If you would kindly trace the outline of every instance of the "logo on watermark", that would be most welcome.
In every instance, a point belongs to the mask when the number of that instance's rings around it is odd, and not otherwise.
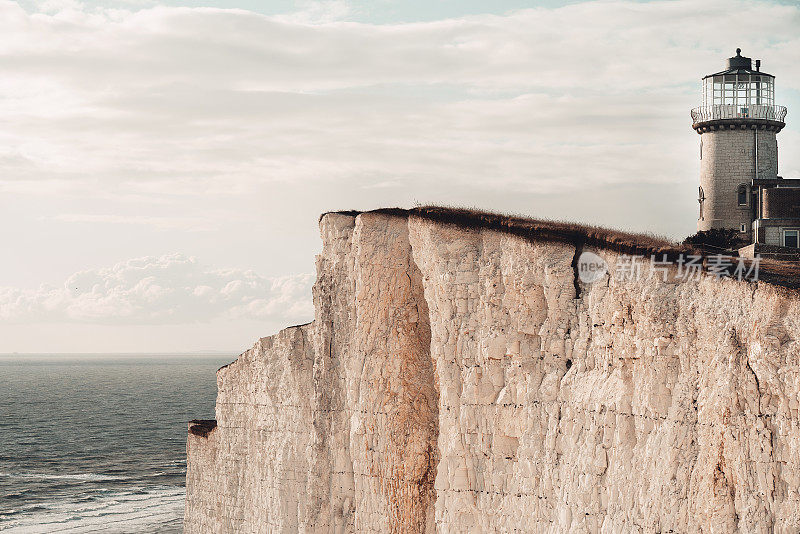
[[[600,256],[594,253],[587,251],[583,251],[579,257],[577,263],[578,276],[581,281],[586,284],[594,283],[604,277],[608,272],[608,266],[605,260]]]

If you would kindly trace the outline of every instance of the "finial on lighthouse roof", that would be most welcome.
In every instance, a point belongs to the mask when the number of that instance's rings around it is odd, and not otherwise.
[[[736,48],[736,56],[728,59],[728,68],[733,70],[737,69],[752,70],[752,65],[751,58],[746,57],[741,55],[741,48]]]

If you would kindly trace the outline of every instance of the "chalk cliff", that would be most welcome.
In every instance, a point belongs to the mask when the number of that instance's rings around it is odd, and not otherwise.
[[[390,211],[326,214],[320,221],[323,249],[317,260],[314,321],[263,339],[218,373],[217,422],[194,423],[188,437],[185,532],[797,532],[800,527],[800,303],[797,291],[771,283],[753,283],[702,275],[694,279],[678,278],[673,264],[666,282],[643,262],[643,276],[617,280],[613,273],[625,252],[653,250],[653,244],[588,229],[570,233],[556,226],[523,232],[512,223],[451,224],[439,213]],[[602,256],[612,272],[587,285],[576,276],[575,257],[584,249]]]

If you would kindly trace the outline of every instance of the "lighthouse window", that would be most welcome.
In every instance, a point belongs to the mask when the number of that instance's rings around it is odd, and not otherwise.
[[[799,248],[799,235],[800,231],[796,229],[790,230],[784,230],[784,246],[786,247]]]
[[[705,197],[704,192],[702,187],[699,187],[698,193],[699,193],[698,199],[699,205],[699,218],[700,220],[704,220],[703,208]]]
[[[731,105],[735,104],[736,86],[736,75],[724,75],[724,95],[723,104],[727,105]]]
[[[741,104],[747,105],[748,101],[748,93],[747,95],[748,83],[739,81],[737,84],[737,100],[740,106]]]
[[[746,185],[740,185],[737,192],[738,202],[739,206],[744,206],[748,205],[747,196],[747,189]]]
[[[769,105],[773,105],[773,98],[774,94],[771,79],[765,78],[762,84],[763,86],[761,95],[762,97],[762,104]]]
[[[754,74],[741,74],[732,74],[716,75],[708,77],[703,81],[703,106],[717,105],[734,106],[729,109],[716,110],[717,113],[728,114],[734,114],[734,117],[722,117],[726,118],[733,118],[743,112],[745,117],[752,116],[751,106],[774,105],[774,92],[773,79],[769,76]]]
[[[762,95],[760,78],[756,76],[752,78],[751,87],[751,102],[756,105],[762,105]]]

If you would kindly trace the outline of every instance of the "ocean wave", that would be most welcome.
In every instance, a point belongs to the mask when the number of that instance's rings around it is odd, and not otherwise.
[[[4,477],[14,479],[30,479],[53,480],[74,480],[91,482],[98,481],[114,481],[125,480],[128,478],[119,476],[90,473],[62,474],[32,473],[14,473],[0,472],[0,477]]]
[[[183,487],[164,487],[143,492],[129,491],[112,493],[88,505],[61,501],[45,503],[48,510],[4,518],[0,515],[0,530],[5,534],[41,534],[53,532],[64,532],[76,534],[95,532],[113,533],[148,532],[181,532],[185,493]]]

